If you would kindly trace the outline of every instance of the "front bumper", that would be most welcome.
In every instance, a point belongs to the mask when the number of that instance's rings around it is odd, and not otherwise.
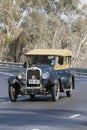
[[[23,95],[45,95],[46,91],[46,88],[45,88],[41,86],[42,87],[22,87],[20,90]]]
[[[41,80],[40,84],[28,84],[26,80],[22,81],[20,83],[20,93],[22,93],[22,95],[46,95],[46,94],[48,90],[46,88],[48,81],[48,80],[43,81],[43,83]]]

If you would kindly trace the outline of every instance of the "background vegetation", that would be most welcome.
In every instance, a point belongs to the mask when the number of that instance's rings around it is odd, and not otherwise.
[[[73,52],[74,60],[72,64],[73,67],[87,67],[87,5],[81,5],[80,0],[0,0],[0,60],[2,61],[17,62],[23,62],[24,60],[23,53],[27,51],[28,50],[39,48],[57,48],[55,49],[63,48],[67,48],[71,50]]]

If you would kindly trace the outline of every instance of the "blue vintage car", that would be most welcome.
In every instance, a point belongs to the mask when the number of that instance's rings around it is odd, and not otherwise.
[[[59,98],[61,92],[65,92],[68,98],[69,97],[72,95],[72,90],[75,88],[74,83],[74,76],[71,72],[70,65],[72,56],[72,52],[66,49],[37,49],[35,50],[31,50],[24,54],[26,57],[26,61],[24,65],[26,67],[26,71],[25,73],[23,72],[19,73],[17,76],[13,76],[9,77],[8,82],[9,86],[8,87],[8,91],[9,97],[12,102],[15,102],[17,99],[18,95],[28,95],[32,98],[34,98],[36,94],[37,95],[44,95],[51,94],[52,101],[57,101]]]

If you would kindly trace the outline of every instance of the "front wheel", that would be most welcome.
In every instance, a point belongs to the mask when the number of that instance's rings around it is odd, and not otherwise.
[[[9,97],[12,102],[16,102],[18,94],[17,96],[17,94],[16,90],[14,86],[9,86],[8,89]]]
[[[57,84],[55,84],[52,88],[52,99],[53,101],[57,101],[59,99],[60,89],[60,85],[58,80]]]

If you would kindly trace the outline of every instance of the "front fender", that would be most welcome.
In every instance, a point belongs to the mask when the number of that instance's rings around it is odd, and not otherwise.
[[[52,87],[54,85],[57,84],[59,77],[60,76],[55,76],[57,75],[54,76],[50,78],[50,83]]]
[[[10,78],[9,76],[8,83],[8,84],[12,85],[16,83],[17,81],[17,76],[11,76]]]

